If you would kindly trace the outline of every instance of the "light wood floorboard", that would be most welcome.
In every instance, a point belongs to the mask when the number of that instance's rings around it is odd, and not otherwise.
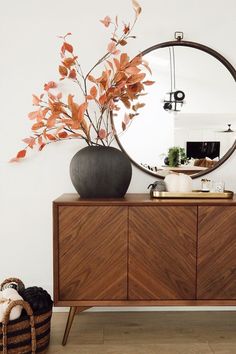
[[[61,346],[61,342],[66,322],[67,314],[63,313],[54,313],[52,320],[51,344],[48,353],[53,354],[60,353],[77,354],[183,354],[236,354],[236,313],[232,312],[119,312],[85,312],[79,315],[76,315],[66,347]]]

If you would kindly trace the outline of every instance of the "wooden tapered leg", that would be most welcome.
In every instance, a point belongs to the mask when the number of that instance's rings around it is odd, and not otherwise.
[[[75,315],[77,311],[77,307],[76,306],[74,307],[75,306],[71,307],[70,306],[70,310],[68,316],[65,330],[64,335],[62,342],[63,347],[65,344],[66,346],[67,341],[70,331],[74,318]]]
[[[65,330],[63,338],[62,345],[65,346],[67,342],[67,341],[70,331],[74,318],[75,314],[77,314],[86,310],[92,307],[79,307],[73,306],[75,307],[70,307],[70,310],[68,316]]]

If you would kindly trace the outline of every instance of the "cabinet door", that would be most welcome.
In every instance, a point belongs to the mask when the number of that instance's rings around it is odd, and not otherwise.
[[[58,269],[59,277],[59,300],[102,300],[123,299],[127,299],[127,207],[105,206],[61,206],[59,209],[59,265]]]
[[[129,290],[128,288],[129,299],[144,299],[148,300],[161,299],[195,299],[196,293],[196,246],[197,224],[197,207],[191,206],[157,206],[153,207],[131,207],[129,214],[129,230],[130,234],[129,241]]]
[[[236,210],[235,206],[199,206],[199,217],[198,264],[198,271],[197,294],[198,299],[236,299]]]

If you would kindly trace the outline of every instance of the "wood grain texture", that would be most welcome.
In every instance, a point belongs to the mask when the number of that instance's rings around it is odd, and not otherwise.
[[[196,293],[196,247],[197,225],[197,207],[185,207],[161,206],[159,207],[131,207],[129,213],[129,271],[128,275],[129,279],[129,300],[140,299],[195,299]]]
[[[236,306],[236,300],[178,300],[174,300],[170,299],[168,300],[69,300],[65,301],[59,300],[56,306],[68,307],[73,306],[83,306],[88,307],[86,306],[99,307],[110,307],[108,306],[117,307],[121,306],[125,308],[126,306],[130,307],[145,306],[145,307],[152,306],[164,306],[162,307],[169,306],[167,307],[176,306]]]
[[[74,322],[66,347],[61,347],[61,340],[67,315],[67,313],[54,313],[52,319],[52,326],[50,346],[47,354],[55,354],[60,353],[67,354],[209,354],[236,354],[236,337],[235,333],[236,323],[236,316],[235,312],[211,311],[204,312],[194,311],[189,312],[185,311],[165,312],[86,312],[74,317]]]
[[[59,300],[98,300],[127,299],[127,208],[119,207],[85,207],[83,206],[69,207],[60,206],[59,212]]]
[[[148,194],[127,194],[125,198],[88,200],[79,198],[77,194],[66,194],[53,202],[54,258],[54,302],[56,306],[219,306],[236,306],[236,199],[215,200],[182,200],[170,199],[166,200],[150,199]],[[196,253],[197,233],[199,233],[199,249]],[[128,214],[131,216],[129,225],[130,237],[128,235]],[[198,294],[193,286],[198,284]],[[199,218],[199,230],[195,227]],[[126,277],[129,270],[129,279]],[[199,210],[199,216],[195,210]],[[130,288],[128,299],[128,287]]]
[[[139,205],[142,206],[151,206],[174,205],[178,206],[181,205],[232,205],[236,206],[236,194],[233,199],[183,199],[185,198],[179,199],[164,199],[150,198],[149,193],[141,194],[134,193],[126,194],[124,198],[108,199],[85,199],[81,198],[75,193],[70,193],[62,195],[54,201],[55,204],[60,205],[76,206],[87,205],[100,206],[105,205],[112,206],[110,205],[129,206]]]
[[[231,206],[226,207],[222,206],[209,206],[207,207],[199,206],[199,239],[198,262],[198,288],[197,295],[198,299],[236,299],[236,208]]]

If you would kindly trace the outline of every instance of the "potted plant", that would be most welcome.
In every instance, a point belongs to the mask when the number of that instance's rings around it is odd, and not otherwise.
[[[79,151],[72,159],[70,167],[70,176],[75,187],[81,197],[120,197],[125,194],[131,180],[131,167],[129,159],[121,151],[110,146],[116,133],[111,121],[111,113],[115,117],[120,108],[120,104],[124,105],[127,109],[122,122],[122,130],[125,131],[144,105],[138,100],[144,93],[145,85],[152,85],[152,81],[146,79],[147,69],[150,73],[148,65],[139,54],[132,59],[122,50],[127,44],[129,40],[136,37],[130,34],[141,12],[141,8],[136,0],[132,0],[135,16],[132,24],[125,24],[120,28],[117,15],[114,21],[107,15],[101,22],[107,28],[113,26],[111,38],[108,44],[106,52],[85,75],[83,71],[77,55],[68,39],[71,33],[61,37],[62,43],[60,54],[62,59],[59,68],[60,80],[69,80],[78,87],[79,99],[70,93],[66,98],[58,89],[58,83],[50,81],[44,85],[44,92],[39,95],[33,95],[33,105],[37,108],[27,116],[33,121],[32,134],[23,141],[27,144],[12,161],[18,161],[25,157],[29,149],[37,148],[40,152],[47,144],[63,140],[72,139],[84,140],[88,146]],[[102,66],[102,72],[97,76],[97,69]]]
[[[176,146],[169,148],[168,153],[168,157],[166,162],[167,162],[170,167],[177,167],[181,164],[184,164],[187,160],[187,159],[184,148]]]

